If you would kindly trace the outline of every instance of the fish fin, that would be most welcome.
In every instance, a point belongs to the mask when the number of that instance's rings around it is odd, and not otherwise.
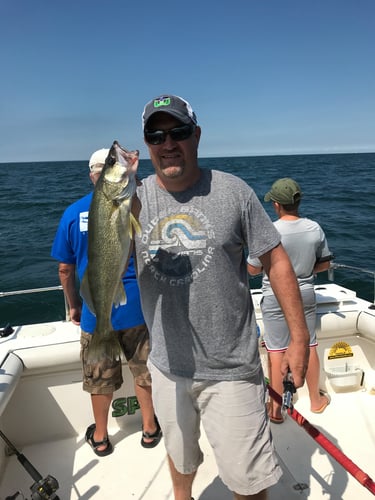
[[[117,287],[116,292],[114,298],[113,305],[117,308],[121,305],[125,305],[127,302],[127,298],[123,282],[122,279]]]
[[[80,294],[82,298],[88,307],[91,313],[95,315],[96,316],[95,308],[93,302],[89,285],[88,279],[87,272],[85,272],[80,286]]]
[[[130,226],[140,237],[141,233],[141,227],[139,222],[136,218],[131,212],[130,214]]]
[[[114,331],[112,331],[105,335],[100,335],[95,331],[88,347],[87,359],[88,363],[93,364],[97,363],[105,358],[112,360],[120,360],[122,351],[118,336]]]

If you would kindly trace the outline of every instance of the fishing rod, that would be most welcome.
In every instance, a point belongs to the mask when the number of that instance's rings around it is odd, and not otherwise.
[[[3,433],[0,429],[0,436],[8,446],[12,452],[16,454],[18,460],[33,479],[35,481],[31,487],[31,500],[60,500],[58,496],[55,493],[59,486],[57,481],[53,476],[49,475],[44,479],[41,475],[24,455],[18,451],[15,447]],[[16,492],[13,496],[7,496],[5,500],[15,500],[21,492]]]
[[[297,423],[299,426],[303,427],[310,436],[316,441],[346,470],[363,486],[369,490],[375,496],[375,483],[368,474],[361,469],[353,462],[320,431],[315,427],[294,408],[292,401],[292,395],[296,390],[290,379],[287,378],[284,382],[284,392],[283,397],[274,390],[269,384],[268,380],[266,380],[267,387],[270,395]]]

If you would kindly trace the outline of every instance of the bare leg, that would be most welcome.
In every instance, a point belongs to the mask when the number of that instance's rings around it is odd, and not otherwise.
[[[270,384],[273,389],[282,397],[283,391],[283,381],[281,371],[281,363],[283,358],[284,352],[268,352],[269,366],[269,372]],[[277,418],[281,418],[281,405],[277,403],[271,397],[270,408],[270,416]]]
[[[91,399],[93,412],[96,428],[93,437],[94,441],[99,442],[103,440],[107,437],[108,433],[107,427],[109,410],[111,403],[113,395],[112,393],[108,394],[92,394]],[[102,446],[98,447],[98,451],[106,450],[106,443]]]
[[[155,416],[152,401],[151,390],[151,386],[141,386],[135,383],[135,390],[136,396],[140,406],[142,418],[143,431],[153,435],[157,429],[155,422]],[[145,442],[152,442],[152,439],[143,438]]]
[[[240,495],[236,493],[234,493],[234,499],[237,500],[267,500],[267,490],[262,490],[262,491],[254,495]]]
[[[177,471],[170,457],[168,456],[170,471],[173,485],[174,497],[175,500],[191,500],[192,486],[193,482],[196,472],[189,474],[182,474]]]
[[[308,388],[310,400],[311,410],[314,411],[319,410],[327,401],[326,396],[320,394],[319,390],[320,368],[320,363],[319,358],[316,347],[311,347],[308,368],[306,374],[306,381]]]

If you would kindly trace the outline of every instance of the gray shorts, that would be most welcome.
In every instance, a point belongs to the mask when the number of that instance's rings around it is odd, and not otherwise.
[[[197,470],[204,458],[199,445],[201,420],[210,445],[213,450],[221,479],[230,490],[242,495],[253,495],[277,483],[282,474],[275,453],[265,406],[265,391],[262,371],[253,380],[233,381],[214,381],[192,380],[160,372],[149,360],[148,364],[153,382],[152,388],[154,408],[163,431],[164,442],[168,453],[178,471],[183,474],[189,474]]]
[[[286,350],[290,342],[290,336],[288,327],[284,315],[276,298],[274,295],[265,295],[261,301],[261,306],[264,329],[264,340],[267,351],[282,352]],[[305,316],[310,336],[309,346],[313,347],[318,345],[316,337],[316,301],[314,288],[308,289],[301,290],[301,294],[303,303]]]
[[[81,350],[80,354],[81,358],[83,373],[83,390],[92,394],[107,394],[112,393],[119,389],[123,383],[122,370],[122,364],[121,360],[110,360],[106,358],[95,364],[89,364],[87,361],[87,353],[89,344],[92,338],[91,334],[81,331]],[[147,361],[150,349],[149,342],[149,333],[145,324],[134,327],[114,332],[119,338],[121,347],[136,384],[142,386],[147,387],[151,386],[151,379],[149,371],[147,367]]]

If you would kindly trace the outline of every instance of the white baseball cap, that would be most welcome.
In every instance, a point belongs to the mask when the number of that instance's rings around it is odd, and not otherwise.
[[[96,172],[100,172],[102,169],[105,163],[107,157],[109,153],[109,149],[103,148],[102,149],[95,151],[91,156],[89,162],[89,167],[90,171],[94,173]]]

